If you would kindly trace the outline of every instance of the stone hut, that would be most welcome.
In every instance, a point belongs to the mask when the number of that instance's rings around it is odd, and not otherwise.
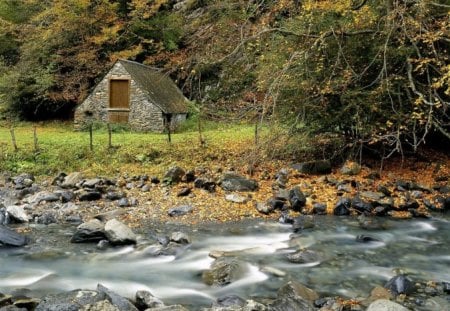
[[[75,127],[79,129],[94,121],[99,122],[119,123],[128,124],[131,129],[141,131],[148,131],[161,132],[169,127],[173,129],[187,118],[187,100],[180,90],[170,78],[157,69],[136,62],[125,60],[118,60],[86,99],[76,108],[74,117]]]

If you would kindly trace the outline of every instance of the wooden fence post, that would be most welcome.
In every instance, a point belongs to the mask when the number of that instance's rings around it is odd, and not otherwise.
[[[39,151],[38,140],[37,134],[37,130],[36,126],[33,126],[33,135],[34,147],[34,151],[37,152]]]
[[[110,123],[107,123],[108,137],[108,147],[110,150],[113,146],[112,145],[112,131]]]
[[[91,123],[89,126],[89,134],[90,142],[89,147],[90,145],[90,151],[93,151],[93,127]]]
[[[11,127],[10,131],[12,142],[13,148],[14,146],[14,151],[18,151],[18,147],[16,141],[14,130],[14,129],[15,128]]]

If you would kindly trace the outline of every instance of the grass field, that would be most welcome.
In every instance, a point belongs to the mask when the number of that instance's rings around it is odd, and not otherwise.
[[[221,124],[207,125],[207,129],[203,131],[203,137],[205,144],[201,146],[198,131],[192,129],[172,134],[170,144],[166,134],[145,133],[138,133],[121,130],[113,131],[112,138],[113,148],[108,148],[108,130],[104,127],[93,130],[93,151],[90,150],[89,133],[74,131],[71,123],[54,123],[41,124],[24,123],[14,126],[14,131],[17,143],[18,151],[14,150],[9,126],[0,125],[0,171],[8,171],[14,173],[28,172],[37,175],[53,175],[59,172],[81,171],[88,175],[104,174],[111,175],[118,173],[139,174],[159,174],[169,166],[175,164],[189,168],[193,168],[209,164],[216,160],[226,165],[232,165],[244,161],[242,157],[253,144],[254,136],[254,127],[250,125],[244,125],[235,124],[231,125]],[[33,127],[36,125],[39,151],[34,151]]]

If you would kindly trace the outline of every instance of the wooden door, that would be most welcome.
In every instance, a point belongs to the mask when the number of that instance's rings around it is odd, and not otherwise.
[[[129,90],[130,82],[129,80],[123,80],[116,79],[110,80],[109,97],[109,121],[112,123],[127,123],[129,115],[129,108],[130,94]]]

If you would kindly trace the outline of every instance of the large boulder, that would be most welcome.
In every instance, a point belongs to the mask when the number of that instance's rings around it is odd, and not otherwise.
[[[113,291],[98,283],[97,287],[97,291],[101,294],[105,296],[108,301],[120,311],[138,311],[138,309],[127,299],[119,295]]]
[[[104,228],[106,237],[113,245],[136,244],[137,238],[134,232],[127,226],[121,222],[115,219],[111,219],[106,223]]]
[[[220,257],[213,262],[210,269],[203,272],[202,277],[203,281],[208,285],[213,286],[224,286],[233,282],[237,280],[245,273],[246,269],[245,264],[237,259],[232,257]]]
[[[371,303],[367,309],[367,311],[408,311],[409,309],[397,303],[384,299],[380,299]]]
[[[316,160],[318,161],[302,162],[304,163],[293,164],[291,167],[301,173],[306,174],[316,175],[325,174],[330,174],[332,169],[331,162],[328,160]]]
[[[25,223],[29,222],[29,216],[26,212],[25,209],[26,205],[20,205],[22,206],[17,205],[7,206],[6,210],[9,215],[10,219],[14,222],[19,223]]]
[[[254,180],[248,179],[242,176],[236,174],[230,173],[226,173],[221,179],[220,186],[226,191],[256,191],[258,188],[258,183]]]
[[[12,230],[5,226],[1,225],[0,226],[0,245],[11,246],[18,247],[26,245],[28,241],[27,237],[24,236]]]
[[[299,283],[294,282],[290,282],[285,285],[279,289],[276,300],[271,304],[270,310],[275,311],[294,311],[298,310],[307,311],[311,311],[315,310],[311,301],[319,297],[314,291]]]
[[[96,291],[88,290],[72,290],[74,291],[65,292],[57,294],[51,294],[44,297],[40,302],[34,311],[76,311],[80,310],[83,306],[95,304],[106,299],[105,294]]]
[[[76,231],[72,237],[71,240],[72,243],[81,243],[98,242],[102,240],[106,239],[105,229],[103,223],[97,219],[93,219],[78,226]]]

